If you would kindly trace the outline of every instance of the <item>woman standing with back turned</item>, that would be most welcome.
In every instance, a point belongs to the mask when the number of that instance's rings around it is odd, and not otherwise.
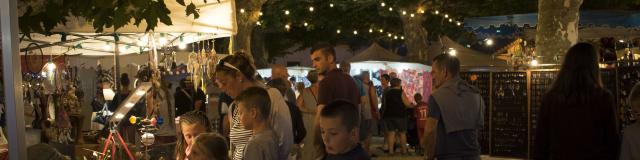
[[[619,143],[619,131],[617,127],[617,119],[615,115],[615,103],[613,95],[603,87],[598,66],[598,57],[595,47],[587,43],[579,43],[570,48],[554,83],[551,88],[543,97],[539,116],[533,159],[575,159],[586,160],[617,159]]]

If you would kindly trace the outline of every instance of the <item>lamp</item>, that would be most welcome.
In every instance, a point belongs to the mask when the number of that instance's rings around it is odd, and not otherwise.
[[[130,94],[118,107],[114,113],[115,116],[112,116],[109,120],[109,122],[111,122],[115,124],[119,123],[124,117],[131,109],[135,105],[132,105],[136,103],[151,89],[152,85],[151,82],[145,82],[141,84],[134,90],[134,94]]]
[[[112,89],[108,88],[109,89],[103,89],[103,95],[105,100],[109,101],[113,100],[113,99],[115,95],[115,93]]]

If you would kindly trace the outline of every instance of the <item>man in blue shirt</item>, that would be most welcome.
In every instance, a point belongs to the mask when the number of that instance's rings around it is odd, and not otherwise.
[[[457,58],[447,54],[443,54],[434,58],[432,69],[433,82],[436,89],[429,98],[428,105],[430,108],[425,128],[425,136],[423,144],[425,147],[425,155],[427,159],[437,158],[439,160],[480,160],[480,146],[478,140],[478,129],[482,128],[483,124],[483,119],[484,103],[477,89],[469,84],[465,81],[459,78],[460,63]]]

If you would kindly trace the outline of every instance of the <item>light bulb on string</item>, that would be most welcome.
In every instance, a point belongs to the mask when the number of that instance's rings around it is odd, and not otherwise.
[[[401,36],[401,39],[404,40],[405,39],[404,36]]]
[[[447,14],[445,14],[444,17],[447,18],[450,16]]]
[[[397,41],[398,37],[399,36],[394,36],[394,40],[395,38]]]
[[[373,29],[369,29],[369,33],[372,33],[373,31]]]
[[[339,29],[335,32],[338,34],[342,33],[341,32],[341,30]]]
[[[308,23],[306,22],[304,22],[304,26],[307,27],[308,25]]]
[[[405,15],[406,15],[406,11],[402,11],[402,14]]]
[[[389,36],[387,37],[392,37],[392,34],[390,33],[386,34]]]
[[[450,17],[449,22],[453,22],[453,21]]]
[[[412,17],[413,19],[414,15],[413,13],[409,15],[411,16],[409,17]]]
[[[285,27],[285,29],[288,29],[286,30],[290,29],[290,25],[288,24],[286,24]]]
[[[383,7],[385,7],[386,4],[383,2],[382,1],[380,5]]]
[[[439,14],[439,11],[437,10],[436,9],[434,13],[437,15]]]
[[[262,16],[263,14],[263,12],[259,12],[259,16]]]
[[[245,13],[245,12],[244,8],[241,8],[240,11],[240,13]]]
[[[457,26],[461,26],[461,22],[457,22]]]
[[[310,6],[312,7],[309,7],[309,11],[312,12],[314,11],[314,7]]]
[[[424,14],[426,12],[422,9],[420,9],[419,8],[418,13]]]
[[[382,33],[383,33],[383,29],[380,29],[379,32]]]
[[[358,33],[357,30],[354,30],[353,33],[355,35],[359,34]]]
[[[285,12],[285,15],[289,15],[290,13],[290,11],[289,10],[285,10],[284,14]]]
[[[255,23],[257,24],[255,25],[261,26],[261,22],[259,21]]]
[[[391,7],[389,7],[389,11],[393,11],[393,8]]]
[[[335,6],[333,5],[335,4],[331,3],[328,5],[332,8]]]

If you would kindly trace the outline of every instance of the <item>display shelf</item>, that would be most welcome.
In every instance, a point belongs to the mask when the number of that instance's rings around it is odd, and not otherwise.
[[[492,93],[491,126],[491,155],[522,158],[526,158],[528,153],[528,110],[527,87],[527,76],[526,72],[494,72],[492,75],[493,83],[492,87],[493,93]]]

